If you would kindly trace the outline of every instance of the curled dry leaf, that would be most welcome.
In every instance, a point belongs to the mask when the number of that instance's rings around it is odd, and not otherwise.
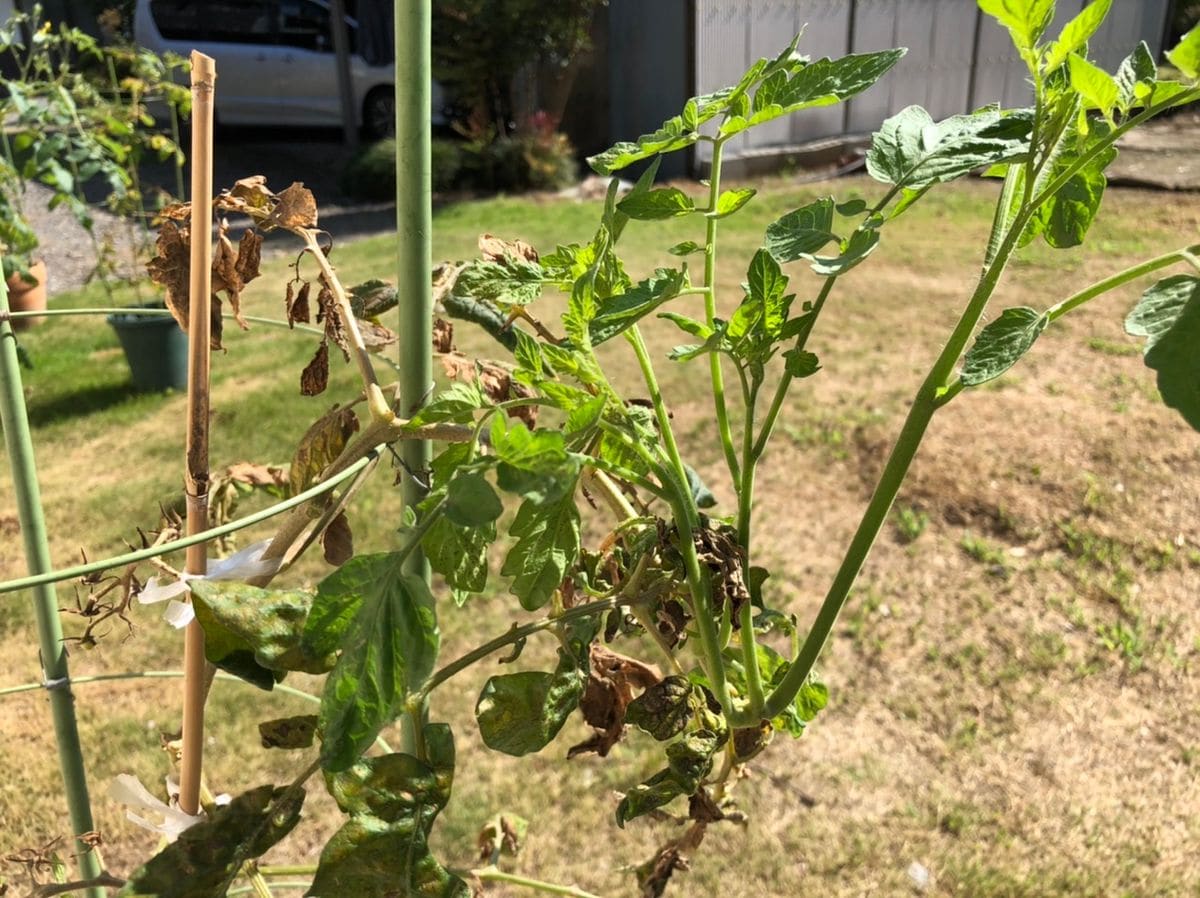
[[[353,410],[335,405],[311,425],[300,440],[290,466],[289,479],[292,495],[297,494],[315,483],[326,467],[339,456],[350,438],[359,428],[359,421]]]
[[[262,236],[259,232],[249,228],[244,230],[238,248],[236,266],[236,270],[244,286],[260,275]]]
[[[399,342],[399,336],[388,328],[369,320],[357,320],[358,327],[365,346],[369,351],[379,352]]]
[[[309,298],[311,287],[310,282],[304,281],[294,295],[292,283],[288,284],[287,293],[285,298],[286,306],[286,312],[290,327],[297,323],[308,323],[312,320],[309,305]]]
[[[318,294],[318,308],[316,316],[316,322],[324,324],[326,340],[332,340],[341,350],[346,361],[350,361],[349,345],[337,300],[332,290],[322,276],[320,290]]]
[[[657,667],[612,651],[596,642],[589,647],[590,670],[587,685],[579,706],[585,721],[597,730],[592,738],[569,749],[568,758],[584,753],[595,752],[603,758],[621,738],[625,728],[626,709],[634,697],[634,691],[649,689],[663,678]]]
[[[226,470],[226,476],[229,480],[255,487],[286,487],[288,483],[288,475],[283,467],[274,465],[266,465],[247,462],[240,462],[229,466]]]
[[[491,360],[471,360],[455,350],[438,356],[444,371],[449,378],[470,382],[477,382],[487,397],[496,404],[514,399],[535,397],[536,393],[531,388],[512,378],[512,369],[502,363]],[[508,410],[508,416],[524,421],[531,429],[536,426],[538,407],[531,405],[518,407]]]
[[[328,385],[329,367],[328,345],[326,341],[322,340],[313,358],[304,369],[301,375],[300,388],[301,394],[307,396],[314,396],[324,392]]]
[[[481,254],[486,261],[502,261],[509,256],[536,263],[540,260],[538,254],[533,247],[521,240],[506,241],[492,235],[484,233],[479,238],[478,243]]]
[[[331,565],[337,567],[348,561],[353,555],[353,545],[352,532],[346,515],[343,511],[333,519],[321,534],[320,541],[325,561]]]
[[[176,224],[173,219],[165,219],[161,225],[156,243],[156,255],[147,263],[147,271],[152,281],[164,288],[167,307],[181,328],[186,331],[188,327],[190,253],[188,239],[188,227]]]
[[[261,226],[266,226],[267,221],[274,209],[277,201],[276,195],[266,187],[266,180],[264,175],[255,175],[236,181],[232,189],[224,192],[214,200],[214,207],[219,211],[229,211],[242,213],[251,217]]]
[[[289,230],[309,229],[317,227],[318,212],[314,194],[300,182],[295,182],[275,197],[276,203],[270,218],[273,224]]]
[[[454,351],[453,336],[453,324],[437,316],[434,321],[433,328],[433,351],[439,353],[448,353]]]

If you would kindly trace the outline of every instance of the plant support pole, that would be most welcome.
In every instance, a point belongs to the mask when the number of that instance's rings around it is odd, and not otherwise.
[[[44,573],[52,568],[14,334],[7,316],[9,310],[6,284],[0,284],[0,417],[13,478],[18,514],[28,569],[31,574]],[[43,584],[32,589],[38,631],[43,683],[49,694],[59,760],[73,834],[78,835],[94,829],[82,749],[79,738],[70,683],[67,656],[59,620],[56,588],[51,584]],[[75,843],[82,878],[90,880],[100,876],[101,867],[98,856],[77,839]],[[90,898],[101,898],[108,893],[102,887],[87,889]]]
[[[185,484],[187,514],[186,529],[189,536],[207,528],[209,467],[208,446],[210,391],[211,294],[212,148],[213,96],[216,74],[213,59],[195,50],[191,56],[191,86],[193,99],[192,136],[190,281],[189,292],[189,345]],[[179,805],[185,813],[192,815],[199,813],[203,744],[204,710],[207,678],[203,629],[194,618],[185,629],[184,662],[184,686]],[[187,547],[186,572],[203,576],[207,563],[207,545],[203,542]]]
[[[408,418],[423,404],[433,386],[431,333],[433,309],[432,291],[431,122],[431,0],[406,0],[394,4],[397,216],[397,286],[399,305],[401,416]],[[425,471],[430,467],[431,445],[425,440],[407,441],[400,449],[400,462],[405,468],[402,490],[406,508],[413,508],[424,496]],[[430,580],[430,567],[419,545],[403,562],[405,572]],[[412,752],[421,713],[402,718],[403,749]]]

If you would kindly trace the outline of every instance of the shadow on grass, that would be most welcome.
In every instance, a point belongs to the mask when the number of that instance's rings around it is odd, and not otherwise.
[[[44,402],[31,401],[28,410],[31,426],[40,427],[100,412],[125,402],[132,398],[147,395],[136,390],[131,381],[86,387],[56,396]]]

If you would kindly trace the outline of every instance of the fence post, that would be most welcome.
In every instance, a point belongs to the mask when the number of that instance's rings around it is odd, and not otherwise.
[[[0,282],[0,417],[11,469],[28,570],[33,575],[51,570],[49,548],[15,338],[8,316],[9,310],[7,286]],[[84,761],[74,709],[74,698],[71,691],[67,657],[58,611],[56,588],[51,584],[43,584],[31,589],[38,630],[43,683],[49,694],[59,760],[73,834],[77,836],[94,830]],[[100,859],[95,852],[76,839],[75,850],[78,855],[81,877],[86,880],[96,879],[101,873]],[[103,898],[108,892],[99,886],[87,889],[89,898]]]

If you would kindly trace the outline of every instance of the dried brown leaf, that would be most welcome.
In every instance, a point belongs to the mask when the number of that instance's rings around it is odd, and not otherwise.
[[[587,752],[594,752],[604,758],[624,734],[626,710],[636,690],[643,690],[657,684],[662,678],[660,671],[654,666],[615,652],[595,642],[589,648],[590,669],[587,685],[579,706],[585,721],[597,730],[591,738],[569,749],[568,758]]]
[[[302,395],[311,396],[320,394],[328,387],[329,367],[328,345],[326,341],[322,340],[313,358],[302,372],[300,388]]]
[[[287,315],[290,327],[298,322],[307,324],[312,320],[309,305],[309,299],[311,284],[305,281],[293,296],[291,282],[288,286],[288,292],[285,300],[287,305]]]
[[[535,263],[539,261],[539,255],[533,247],[521,240],[507,241],[486,233],[479,237],[478,243],[481,254],[486,261],[502,261],[507,257],[514,257]]]
[[[171,203],[159,210],[156,214],[158,218],[162,220],[185,221],[190,219],[191,213],[191,204],[186,202]]]
[[[318,220],[318,211],[314,195],[300,182],[295,182],[277,195],[275,208],[271,216],[272,223],[290,230],[316,228]]]
[[[341,350],[346,361],[350,360],[349,345],[337,300],[331,288],[324,281],[322,276],[321,288],[318,295],[318,308],[316,322],[324,324],[325,338],[337,344]]]
[[[326,562],[335,567],[342,565],[354,555],[351,529],[346,515],[343,511],[337,515],[326,528],[320,538],[324,558]]]
[[[280,466],[259,464],[247,462],[240,462],[226,467],[226,477],[230,480],[256,487],[286,487],[288,483],[288,475],[284,468]]]
[[[399,342],[399,335],[384,326],[368,320],[359,319],[357,323],[365,346],[370,351],[379,352]]]
[[[162,223],[156,243],[156,254],[147,265],[147,271],[152,281],[164,288],[167,307],[181,328],[186,331],[188,327],[190,254],[187,227],[179,225],[168,219]]]
[[[238,248],[236,266],[236,270],[244,286],[249,283],[260,275],[261,253],[263,238],[259,232],[249,228],[243,231]]]
[[[299,442],[290,467],[289,480],[292,495],[299,493],[313,484],[328,465],[337,458],[345,447],[349,439],[359,428],[359,421],[353,410],[335,405],[310,426]]]
[[[453,324],[439,317],[435,319],[433,327],[433,351],[439,353],[446,353],[454,351],[453,338]]]
[[[447,377],[451,379],[473,380],[475,372],[475,363],[460,353],[452,352],[440,356],[439,360]]]
[[[256,175],[238,180],[230,190],[223,193],[214,200],[214,207],[219,211],[230,211],[243,213],[253,218],[261,226],[276,208],[277,196],[267,188],[265,176]]]

